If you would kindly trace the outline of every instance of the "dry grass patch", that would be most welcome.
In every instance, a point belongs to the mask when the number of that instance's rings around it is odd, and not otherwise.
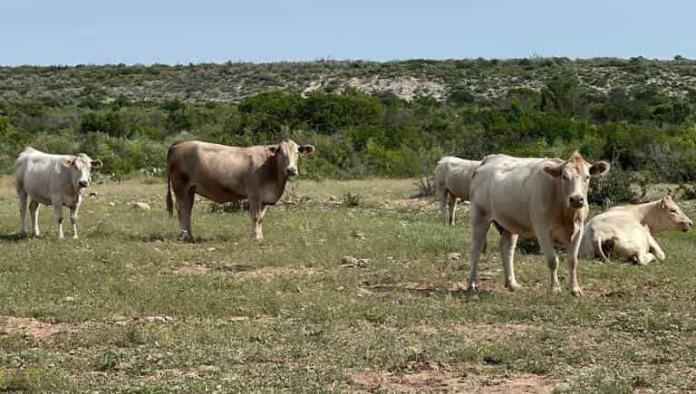
[[[28,335],[41,340],[46,339],[56,334],[65,332],[70,333],[78,331],[83,325],[79,325],[62,323],[54,323],[42,321],[32,318],[8,316],[0,316],[0,334],[5,335]]]
[[[419,327],[417,330],[421,335],[432,336],[447,332],[452,333],[461,333],[469,340],[477,342],[495,342],[512,335],[519,336],[531,336],[539,333],[544,329],[540,326],[525,324],[499,323],[487,324],[464,324],[451,324],[443,326],[437,326],[427,325]]]
[[[448,392],[485,393],[508,393],[512,394],[541,393],[551,393],[560,383],[548,377],[529,374],[511,374],[498,376],[490,375],[482,375],[455,371],[447,365],[430,363],[422,363],[413,366],[411,373],[401,374],[382,372],[368,369],[350,376],[349,384],[360,391],[415,392]]]

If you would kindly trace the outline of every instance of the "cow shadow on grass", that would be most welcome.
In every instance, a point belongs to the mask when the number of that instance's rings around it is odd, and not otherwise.
[[[25,233],[20,233],[14,232],[16,233],[6,233],[0,234],[0,242],[7,243],[14,243],[25,240],[30,239],[29,235]]]
[[[148,234],[130,234],[126,237],[131,241],[147,243],[166,242],[175,242],[183,244],[203,244],[211,242],[216,241],[216,239],[212,237],[203,237],[197,236],[190,240],[182,240],[180,236],[176,234],[172,233],[152,233]]]
[[[476,299],[490,296],[494,293],[489,290],[479,290],[472,292],[466,288],[439,286],[416,284],[375,284],[377,285],[363,286],[362,289],[367,292],[372,294],[387,293],[401,293],[410,295],[416,297],[440,297],[447,296],[455,298],[474,298]]]

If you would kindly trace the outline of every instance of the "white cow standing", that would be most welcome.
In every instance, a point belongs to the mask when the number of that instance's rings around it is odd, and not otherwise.
[[[438,161],[434,172],[435,192],[436,199],[440,201],[440,209],[445,225],[449,225],[453,226],[455,223],[455,213],[458,198],[464,200],[469,200],[470,196],[470,192],[471,178],[475,170],[481,163],[480,161],[467,160],[452,156],[446,156]]]
[[[608,251],[613,256],[639,264],[646,265],[655,259],[664,260],[666,256],[664,252],[653,236],[655,232],[671,229],[680,229],[687,232],[694,224],[670,196],[666,196],[662,199],[642,204],[615,207],[594,217],[586,224],[580,251],[581,256],[586,257],[599,258],[604,261],[608,261]]]
[[[569,272],[568,286],[573,295],[581,294],[576,272],[580,243],[582,238],[584,222],[588,214],[587,193],[591,177],[605,175],[609,169],[609,164],[603,160],[591,165],[576,151],[569,160],[537,158],[518,158],[500,154],[487,156],[475,171],[471,186],[471,223],[472,227],[471,266],[469,289],[473,291],[477,290],[477,275],[479,259],[485,243],[487,232],[491,224],[495,224],[500,233],[500,246],[506,287],[513,291],[521,287],[515,279],[513,259],[515,248],[519,235],[536,236],[550,268],[551,286],[554,291],[560,289],[557,274],[558,260],[554,248],[555,244],[566,246]]]
[[[59,239],[64,237],[62,223],[64,206],[70,208],[70,219],[72,224],[73,238],[78,238],[76,219],[82,199],[82,192],[89,184],[91,169],[100,167],[103,163],[99,160],[93,160],[84,153],[76,155],[62,155],[48,154],[27,146],[15,162],[15,184],[19,202],[19,209],[22,233],[26,233],[26,210],[28,202],[32,227],[32,233],[35,237],[40,235],[38,220],[39,204],[53,205]]]

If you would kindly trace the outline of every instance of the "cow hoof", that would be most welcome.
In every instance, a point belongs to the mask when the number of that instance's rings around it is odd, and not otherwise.
[[[554,285],[556,286],[552,286],[551,291],[553,293],[560,293],[562,290],[560,286],[561,285]]]
[[[466,291],[469,293],[477,293],[478,291],[478,287],[476,285],[472,284],[468,286]]]
[[[577,297],[582,296],[582,292],[581,288],[578,287],[578,288],[571,289],[571,295],[575,296]]]
[[[179,237],[179,240],[186,243],[193,243],[194,241],[193,237],[191,235],[188,231],[182,231]]]
[[[72,238],[75,240],[79,239],[80,238],[76,235],[75,234]]]
[[[513,292],[518,291],[522,289],[522,286],[519,284],[515,282],[511,283],[506,283],[505,286],[509,291]]]

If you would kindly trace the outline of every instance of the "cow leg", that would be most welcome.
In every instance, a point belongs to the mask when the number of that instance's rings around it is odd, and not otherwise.
[[[20,234],[26,234],[26,212],[28,200],[28,194],[22,189],[18,189],[17,191],[19,207],[20,223],[21,227],[20,228]]]
[[[643,265],[648,265],[648,264],[656,259],[656,256],[652,253],[649,252],[644,254],[640,253],[635,256],[633,260],[636,264]]]
[[[191,185],[186,187],[174,187],[176,202],[177,214],[180,225],[180,240],[187,242],[192,242],[193,240],[191,224],[191,218],[195,197],[195,188]]]
[[[521,289],[521,287],[516,280],[514,270],[514,253],[517,241],[519,236],[517,234],[513,234],[499,227],[500,233],[500,249],[505,278],[505,287],[511,291],[515,291]]]
[[[63,239],[64,237],[63,226],[63,208],[62,203],[58,201],[53,201],[54,214],[57,225],[58,238]]]
[[[448,194],[449,206],[449,223],[450,227],[455,225],[455,215],[457,203],[457,197],[451,194]]]
[[[577,278],[577,266],[579,262],[578,255],[584,229],[582,223],[576,223],[570,242],[567,248],[568,276],[568,287],[572,295],[577,296],[581,295],[582,291]]]
[[[652,235],[648,233],[647,240],[648,240],[649,250],[651,252],[654,254],[654,257],[661,261],[665,259],[666,255]]]
[[[447,227],[449,218],[448,214],[448,210],[449,194],[447,190],[443,190],[441,195],[439,196],[440,204],[440,210],[443,222]]]
[[[38,220],[39,207],[41,207],[37,201],[31,200],[29,204],[29,212],[32,229],[32,235],[39,238],[40,234]]]
[[[265,214],[266,208],[262,202],[256,200],[250,199],[249,203],[250,213],[252,224],[252,234],[255,240],[263,240],[262,222]]]
[[[537,231],[536,236],[542,251],[547,261],[547,265],[550,272],[551,290],[556,292],[561,290],[558,278],[557,271],[559,263],[558,257],[556,255],[553,242],[548,231],[544,230],[542,231]]]
[[[70,208],[70,218],[72,227],[73,237],[74,239],[78,239],[77,224],[77,219],[79,207],[79,201],[75,206]]]
[[[480,258],[480,256],[486,244],[486,236],[491,223],[487,216],[473,208],[471,214],[472,239],[471,244],[471,267],[468,290],[473,291],[477,290],[478,265]]]

